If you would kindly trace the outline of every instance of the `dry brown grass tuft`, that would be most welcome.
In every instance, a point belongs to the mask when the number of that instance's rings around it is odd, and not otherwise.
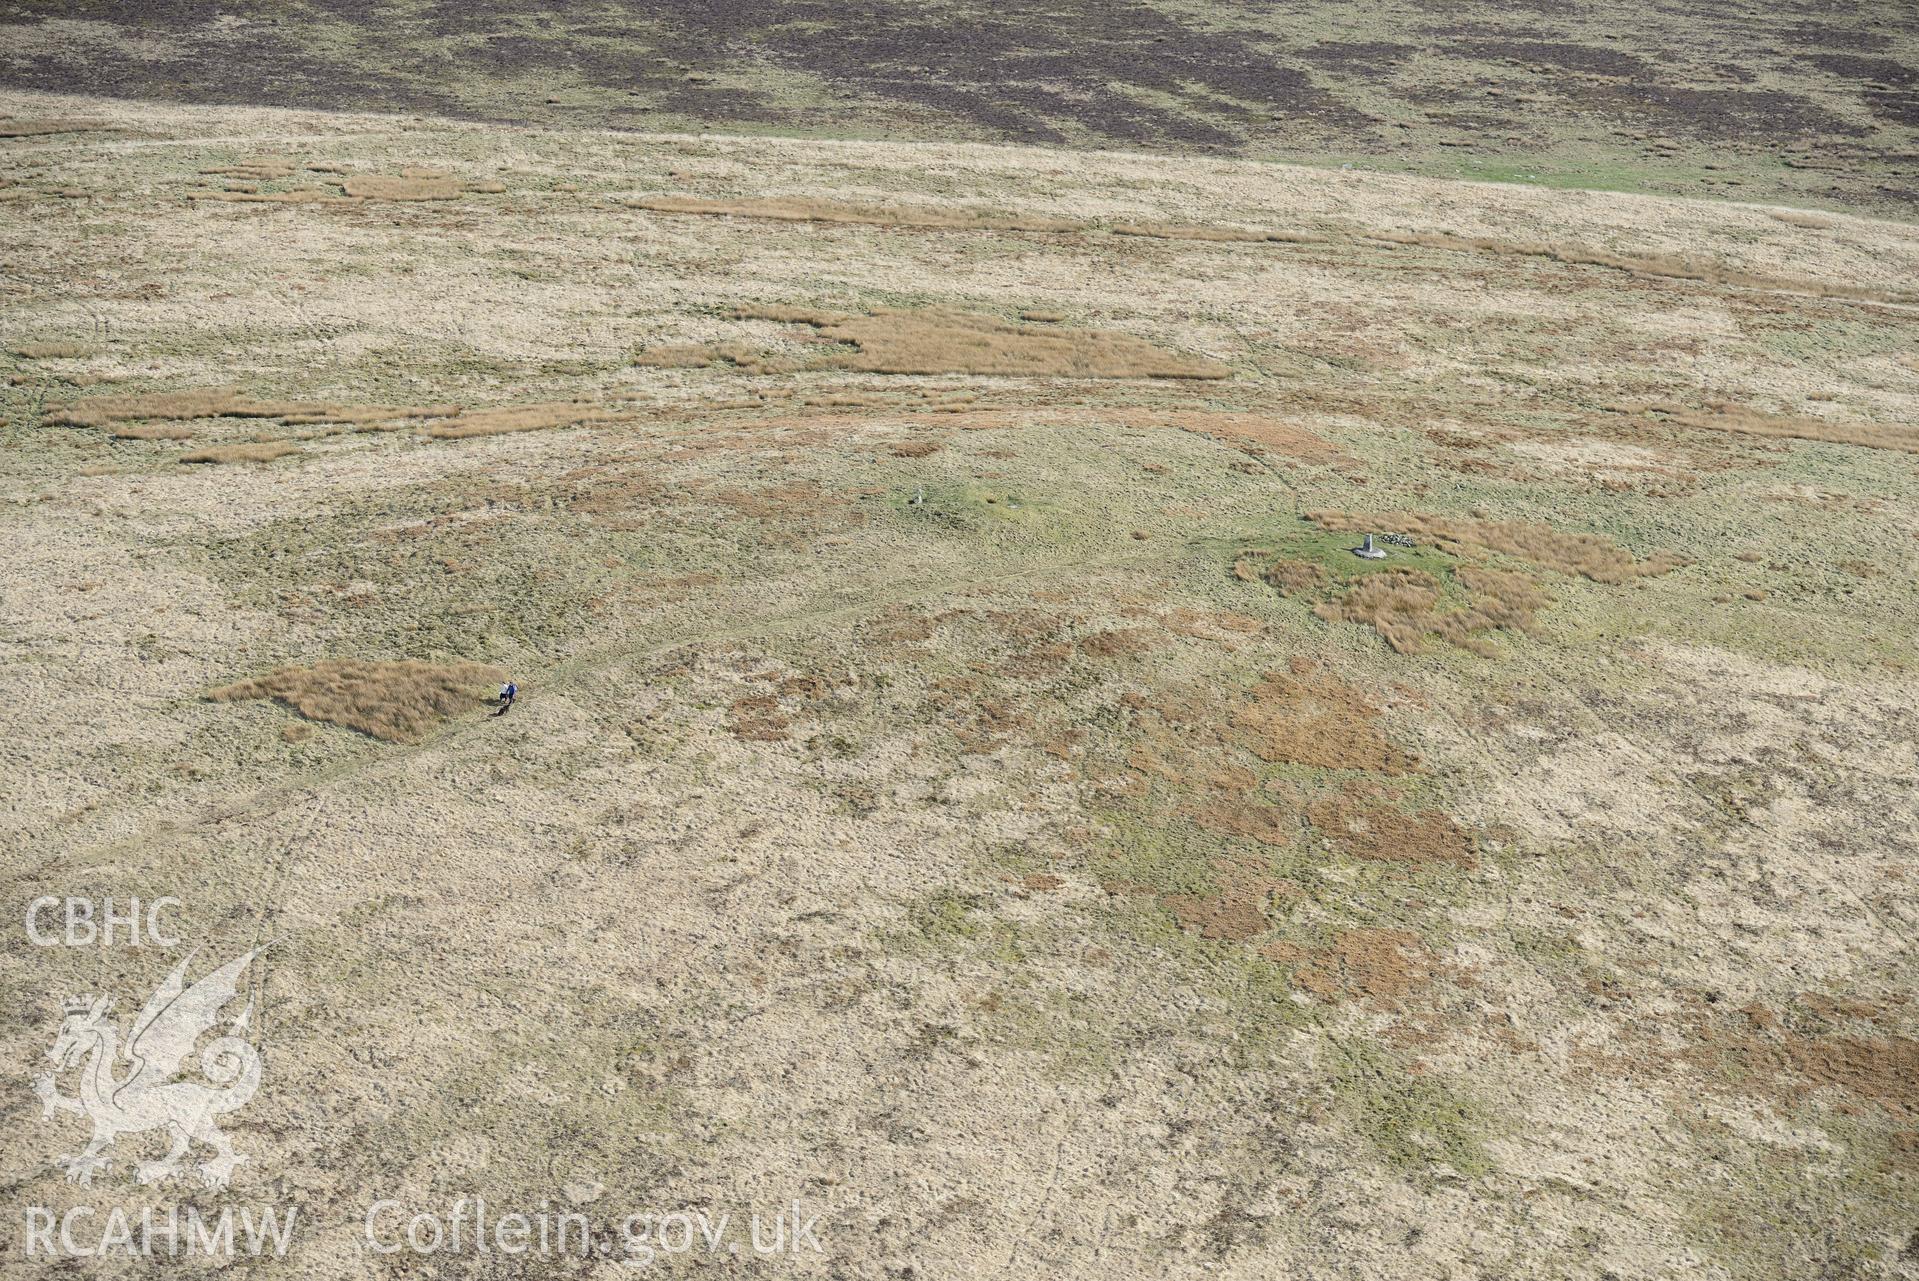
[[[184,464],[226,464],[244,462],[268,462],[300,451],[296,445],[283,441],[266,441],[262,442],[247,442],[211,447],[182,455],[178,461]]]
[[[1824,215],[1796,210],[1771,210],[1770,216],[1781,223],[1805,229],[1829,229],[1837,225],[1834,219]]]
[[[411,420],[456,417],[463,412],[458,404],[352,406],[323,402],[254,400],[233,386],[172,392],[88,397],[53,407],[47,417],[52,424],[112,429],[114,437],[138,439],[181,439],[191,435],[190,429],[149,424],[131,427],[112,427],[116,423],[152,421],[176,424],[192,420],[224,417],[275,418],[293,425],[353,425],[369,431],[401,427]]]
[[[1668,403],[1655,403],[1624,408],[1621,412],[1654,414],[1668,422],[1685,428],[1731,432],[1762,437],[1795,439],[1919,453],[1919,425],[1834,421],[1810,416],[1773,414],[1726,402],[1711,402],[1699,409]]]
[[[202,168],[197,172],[203,176],[218,176],[251,181],[271,181],[290,177],[295,171],[296,161],[262,160],[241,161],[232,165]]]
[[[1531,631],[1536,611],[1548,603],[1532,581],[1521,574],[1462,565],[1455,578],[1469,592],[1467,602],[1459,608],[1440,610],[1440,583],[1429,574],[1412,568],[1375,571],[1356,580],[1340,598],[1315,606],[1314,613],[1323,620],[1371,625],[1397,653],[1418,653],[1431,636],[1487,657],[1495,653],[1485,633],[1500,630]]]
[[[12,353],[20,358],[36,360],[47,359],[71,359],[88,357],[97,353],[97,349],[87,344],[68,342],[22,343],[12,348]]]
[[[1293,596],[1312,591],[1330,581],[1330,575],[1324,566],[1317,563],[1276,556],[1262,564],[1257,557],[1264,553],[1248,553],[1235,563],[1234,576],[1243,581],[1264,581],[1279,591],[1282,596]]]
[[[1354,996],[1387,1010],[1399,1010],[1403,998],[1430,985],[1440,972],[1435,956],[1419,937],[1409,931],[1374,927],[1338,931],[1327,948],[1309,948],[1278,940],[1259,949],[1268,957],[1294,966],[1293,980],[1300,988],[1326,999]]]
[[[1314,613],[1325,621],[1358,623],[1372,626],[1394,651],[1402,653],[1420,652],[1431,629],[1440,597],[1439,583],[1430,574],[1414,569],[1395,569],[1368,574],[1354,582],[1340,599],[1315,606]]]
[[[772,742],[788,740],[791,718],[781,710],[779,698],[772,694],[752,694],[736,698],[730,706],[731,718],[728,728],[737,737],[745,741]]]
[[[1266,414],[1209,410],[1118,410],[1106,416],[1112,420],[1136,426],[1169,426],[1188,432],[1208,436],[1250,454],[1277,453],[1304,461],[1330,464],[1350,461],[1350,457],[1336,446],[1304,428]]]
[[[1331,238],[1317,234],[1211,225],[1182,224],[1159,222],[1116,224],[1109,229],[1115,235],[1150,238],[1214,242],[1241,242],[1307,244],[1331,243]]]
[[[1447,863],[1469,870],[1477,865],[1472,840],[1445,812],[1432,809],[1410,812],[1377,796],[1371,787],[1333,793],[1308,804],[1307,817],[1342,853],[1357,859],[1422,864]]]
[[[1391,775],[1410,773],[1417,767],[1417,759],[1388,743],[1378,726],[1380,710],[1342,678],[1302,660],[1294,672],[1268,674],[1230,714],[1230,737],[1262,760],[1330,769],[1360,770]]]
[[[41,118],[37,119],[0,119],[0,138],[18,138],[63,133],[103,131],[115,131],[117,126],[69,118]]]
[[[426,428],[425,435],[438,439],[458,439],[552,429],[598,423],[633,420],[639,416],[635,411],[612,409],[593,402],[547,402],[522,405],[513,405],[471,411],[434,423]]]
[[[867,316],[778,306],[740,308],[738,317],[811,325],[833,341],[849,344],[857,350],[829,358],[823,366],[890,374],[932,374],[953,373],[1035,377],[1218,379],[1230,376],[1231,368],[1210,360],[1167,351],[1127,334],[1012,324],[992,317],[937,309],[918,311],[883,308]]]
[[[1172,911],[1183,927],[1209,939],[1244,941],[1265,932],[1271,925],[1263,909],[1276,893],[1298,889],[1264,872],[1255,864],[1243,864],[1223,859],[1214,861],[1215,880],[1219,888],[1213,894],[1174,894],[1161,896],[1161,901]]]
[[[179,420],[225,417],[267,418],[325,408],[298,402],[265,402],[252,400],[235,387],[198,388],[180,392],[93,396],[50,407],[46,420],[53,424],[99,428],[118,422],[146,419]]]
[[[1599,266],[1636,275],[1854,300],[1899,303],[1919,302],[1919,295],[1841,283],[1759,274],[1711,263],[1701,263],[1669,255],[1630,255],[1565,246],[1438,233],[1368,232],[1366,239],[1383,243],[1494,255],[1539,258],[1574,265]]]
[[[690,343],[670,344],[640,352],[633,360],[639,366],[663,368],[703,368],[727,363],[747,373],[762,374],[792,373],[802,368],[802,362],[792,358],[775,355],[758,350],[748,343],[739,341],[713,343]]]
[[[1050,232],[1070,232],[1084,229],[1085,224],[1076,221],[960,209],[881,207],[802,198],[754,198],[719,200],[672,195],[642,198],[631,202],[634,207],[663,213],[762,218],[781,221],[839,223],[918,228]]]
[[[1371,516],[1341,511],[1316,511],[1306,516],[1325,529],[1349,532],[1393,532],[1430,541],[1449,551],[1468,547],[1510,555],[1557,572],[1611,584],[1667,573],[1688,563],[1683,557],[1661,551],[1641,561],[1602,535],[1565,532],[1537,523],[1452,517],[1400,511]]]
[[[289,425],[350,425],[366,430],[391,430],[403,426],[410,420],[448,418],[462,414],[464,408],[456,403],[418,405],[368,405],[356,406],[329,404],[308,407],[284,406],[288,411],[277,416]]]
[[[347,197],[355,199],[404,202],[441,201],[459,199],[462,195],[481,193],[496,194],[504,188],[496,182],[470,182],[436,171],[409,169],[399,177],[380,175],[351,175],[343,179],[342,187]]]
[[[246,190],[193,191],[188,193],[189,200],[240,203],[279,203],[288,204],[311,203],[353,203],[350,199],[322,188],[302,187],[279,192],[262,193]]]
[[[191,428],[175,423],[138,423],[123,425],[112,429],[109,434],[116,439],[143,440],[167,440],[174,441],[190,439],[194,433]]]
[[[384,661],[324,660],[309,667],[284,667],[262,676],[210,690],[205,697],[220,702],[272,698],[308,719],[336,724],[391,742],[416,743],[445,719],[483,705],[502,676],[500,669],[468,661],[440,664],[416,660]]]

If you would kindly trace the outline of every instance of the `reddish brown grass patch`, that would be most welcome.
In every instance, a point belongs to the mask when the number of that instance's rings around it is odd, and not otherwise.
[[[885,308],[863,315],[774,306],[740,308],[738,317],[810,325],[833,341],[851,345],[856,351],[827,359],[822,365],[884,374],[967,374],[1038,377],[1217,379],[1230,377],[1231,368],[1210,360],[1170,352],[1127,334],[1014,324],[993,317],[939,309],[919,311]]]
[[[1427,865],[1446,862],[1468,870],[1476,866],[1472,840],[1445,812],[1431,809],[1409,812],[1367,791],[1340,791],[1312,802],[1307,808],[1308,819],[1344,854],[1357,859]]]
[[[1312,592],[1330,581],[1330,572],[1320,563],[1280,557],[1262,562],[1259,558],[1265,553],[1248,552],[1235,563],[1234,576],[1242,581],[1263,581],[1288,597]]]
[[[1326,529],[1351,532],[1393,532],[1429,541],[1452,553],[1463,547],[1503,553],[1564,574],[1579,575],[1600,583],[1617,584],[1638,577],[1665,574],[1688,563],[1684,558],[1662,551],[1640,561],[1603,535],[1565,532],[1539,523],[1466,518],[1399,511],[1370,515],[1338,511],[1315,511],[1306,517]]]
[[[1361,770],[1385,774],[1406,774],[1416,769],[1416,758],[1391,745],[1378,730],[1379,710],[1339,676],[1307,664],[1301,672],[1268,674],[1229,715],[1233,738],[1262,760],[1323,768]]]
[[[1417,653],[1431,636],[1487,657],[1494,653],[1486,634],[1498,630],[1531,631],[1535,614],[1547,601],[1531,580],[1519,574],[1462,565],[1454,577],[1468,592],[1468,601],[1459,608],[1440,610],[1439,581],[1421,570],[1401,569],[1372,572],[1354,581],[1339,599],[1316,605],[1314,615],[1329,621],[1371,625],[1397,653]]]
[[[1209,939],[1243,941],[1257,936],[1272,927],[1265,910],[1275,894],[1298,890],[1288,882],[1271,876],[1255,863],[1216,858],[1213,863],[1217,891],[1210,894],[1176,894],[1160,896],[1160,901],[1171,910],[1183,928]]]
[[[1430,985],[1438,974],[1434,956],[1418,936],[1406,930],[1364,927],[1337,932],[1328,948],[1307,948],[1280,940],[1261,949],[1269,958],[1294,965],[1293,981],[1303,989],[1328,1000],[1351,995],[1387,1010],[1400,1009],[1403,998]]]

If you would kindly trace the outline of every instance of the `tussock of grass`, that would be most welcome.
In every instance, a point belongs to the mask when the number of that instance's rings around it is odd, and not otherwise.
[[[353,203],[350,199],[322,188],[304,187],[278,192],[263,193],[246,190],[196,191],[188,193],[189,200],[241,203],[334,203],[338,204]]]
[[[428,177],[354,175],[346,177],[343,182],[344,193],[350,198],[392,201],[429,201],[458,199],[464,192],[462,182],[448,175],[442,174]]]
[[[1637,275],[1867,301],[1906,303],[1919,301],[1919,294],[1883,290],[1850,284],[1758,274],[1718,264],[1698,262],[1670,255],[1630,255],[1567,246],[1440,233],[1372,232],[1365,238],[1377,242],[1493,255],[1540,258],[1573,265],[1600,266]]]
[[[163,422],[159,423],[137,423],[122,425],[111,430],[110,435],[116,439],[141,440],[189,440],[193,434],[192,429],[177,423]]]
[[[210,701],[223,702],[270,698],[285,704],[307,719],[337,724],[391,742],[416,743],[446,719],[484,704],[502,675],[498,668],[466,661],[439,664],[416,660],[384,661],[324,660],[309,667],[285,667],[255,678],[214,689],[205,694]]]
[[[53,424],[99,428],[118,422],[147,419],[182,420],[223,417],[274,417],[296,409],[311,409],[320,407],[251,400],[234,386],[192,389],[180,392],[93,396],[50,407],[46,420]]]
[[[240,161],[232,165],[202,168],[198,172],[203,176],[219,176],[252,181],[271,181],[290,177],[295,171],[292,162],[273,160]]]
[[[1781,223],[1805,229],[1829,229],[1837,225],[1834,220],[1824,215],[1794,210],[1772,210],[1770,216]]]
[[[301,408],[279,415],[281,421],[291,425],[349,425],[368,430],[387,430],[399,427],[409,420],[446,418],[459,416],[464,408],[456,403],[418,405],[375,405],[353,406],[330,404]]]
[[[1231,369],[1217,362],[1168,351],[1126,334],[1013,324],[988,316],[938,309],[919,311],[885,308],[863,315],[778,306],[739,308],[738,317],[811,325],[835,341],[851,345],[856,350],[830,358],[824,365],[875,373],[898,374],[964,374],[1112,378],[1222,379],[1231,375]]]
[[[1809,416],[1774,414],[1727,402],[1710,402],[1700,409],[1667,403],[1652,403],[1641,408],[1679,426],[1695,429],[1725,431],[1762,437],[1795,439],[1919,453],[1919,425],[1833,421]]]
[[[1684,558],[1661,550],[1640,561],[1603,535],[1570,533],[1532,522],[1484,520],[1407,512],[1368,515],[1339,511],[1316,511],[1306,517],[1326,529],[1351,532],[1393,532],[1436,543],[1448,551],[1466,547],[1506,554],[1563,574],[1583,576],[1599,583],[1617,584],[1637,577],[1665,574],[1688,563]]]
[[[636,199],[633,207],[665,213],[762,218],[781,221],[841,223],[922,228],[1063,232],[1081,230],[1086,225],[1077,221],[1022,215],[1000,215],[977,210],[871,206],[802,198],[758,198],[715,200],[669,195]]]
[[[1125,236],[1210,242],[1240,242],[1310,244],[1331,243],[1330,237],[1307,233],[1222,226],[1152,222],[1113,225],[1110,229],[1113,234]]]
[[[245,462],[266,462],[300,452],[296,445],[283,441],[266,441],[262,442],[247,442],[211,447],[181,455],[179,461],[184,464],[227,464]]]
[[[592,402],[547,402],[474,410],[433,424],[425,429],[426,436],[438,439],[457,439],[543,430],[594,423],[631,420],[639,416],[634,411],[610,409]]]
[[[48,423],[105,429],[117,423],[156,420],[171,423],[225,417],[280,419],[291,424],[340,424],[359,425],[396,423],[409,419],[458,415],[460,405],[385,406],[346,406],[325,402],[255,400],[231,386],[171,392],[86,397],[50,408]],[[115,428],[112,434],[125,438],[184,438],[190,432],[171,428],[121,428]]]
[[[1230,714],[1230,737],[1268,763],[1287,763],[1327,769],[1363,770],[1383,774],[1405,774],[1416,769],[1417,759],[1389,743],[1378,726],[1380,711],[1349,683],[1305,660],[1297,660],[1289,673],[1268,673]]]
[[[63,133],[103,131],[114,131],[116,126],[70,118],[57,118],[31,119],[0,119],[0,138],[18,138]]]
[[[13,354],[24,359],[70,359],[87,357],[96,354],[96,348],[85,344],[68,342],[22,343],[12,348]]]
[[[1234,576],[1243,581],[1263,581],[1278,590],[1282,596],[1294,596],[1309,592],[1327,583],[1330,579],[1330,573],[1320,563],[1283,557],[1276,557],[1263,565],[1250,556],[1235,562]]]
[[[290,425],[347,425],[363,430],[392,430],[425,420],[424,434],[437,439],[456,439],[538,430],[594,422],[632,420],[635,411],[609,408],[594,402],[552,402],[505,406],[469,411],[459,404],[388,405],[344,405],[327,402],[253,400],[235,387],[215,387],[178,392],[89,397],[53,407],[48,414],[49,423],[106,429],[117,423],[150,420],[167,423],[224,417],[276,418]],[[179,427],[142,426],[113,428],[114,436],[143,439],[182,439],[192,433]],[[182,461],[234,461],[215,449]]]
[[[1332,793],[1307,805],[1307,818],[1343,853],[1356,859],[1421,864],[1447,863],[1469,870],[1477,866],[1472,839],[1445,812],[1435,809],[1409,811],[1371,794],[1370,787]]]
[[[1371,625],[1396,653],[1417,653],[1431,636],[1487,657],[1495,653],[1485,634],[1499,629],[1531,631],[1535,614],[1547,601],[1530,579],[1514,573],[1462,565],[1454,577],[1468,592],[1468,600],[1460,608],[1442,609],[1440,581],[1422,570],[1397,569],[1372,572],[1356,580],[1340,598],[1316,605],[1314,614],[1324,620]]]

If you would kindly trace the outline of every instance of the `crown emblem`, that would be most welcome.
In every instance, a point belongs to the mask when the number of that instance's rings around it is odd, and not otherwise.
[[[68,1014],[86,1013],[91,1010],[93,1003],[93,997],[85,995],[64,997],[62,1004],[63,1011]]]

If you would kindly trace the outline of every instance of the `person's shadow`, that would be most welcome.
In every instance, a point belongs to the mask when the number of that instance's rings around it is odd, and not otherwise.
[[[509,712],[513,705],[512,701],[505,701],[493,715],[495,718],[503,716]]]

